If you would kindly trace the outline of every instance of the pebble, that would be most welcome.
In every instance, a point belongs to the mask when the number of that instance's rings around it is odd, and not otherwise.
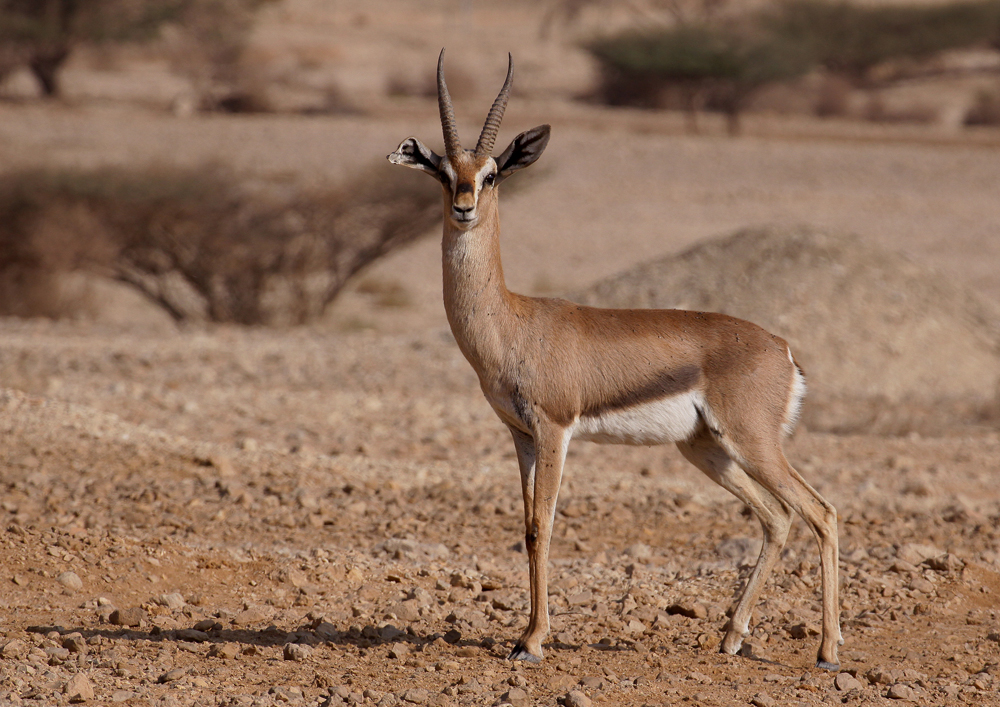
[[[414,704],[424,704],[430,699],[430,694],[426,689],[418,688],[412,688],[405,691],[401,696],[402,700]]]
[[[887,695],[890,699],[907,700],[912,701],[916,699],[916,691],[908,685],[902,683],[898,683],[891,686],[888,691]]]
[[[410,653],[410,647],[404,643],[396,643],[391,646],[389,650],[389,656],[399,660],[405,659]]]
[[[678,614],[689,618],[702,619],[707,618],[708,611],[706,606],[698,602],[683,602],[672,604],[666,608],[666,613],[673,615]]]
[[[626,555],[635,559],[643,560],[647,560],[653,557],[652,549],[648,545],[641,543],[636,543],[626,548],[625,553]]]
[[[307,645],[295,643],[289,643],[284,646],[283,653],[284,660],[300,662],[307,660],[312,654],[312,649]]]
[[[161,684],[177,681],[186,675],[188,669],[182,668],[175,668],[160,675],[157,682]]]
[[[805,639],[811,636],[817,636],[820,632],[816,626],[808,623],[799,623],[788,628],[789,636],[795,639]]]
[[[191,628],[178,630],[175,635],[180,639],[186,641],[205,642],[210,640],[210,637],[206,632]]]
[[[239,653],[239,649],[237,645],[232,643],[226,643],[222,644],[216,644],[211,647],[208,652],[208,657],[217,657],[228,660],[235,659]]]
[[[83,636],[78,632],[73,633],[62,636],[62,646],[71,652],[76,653],[85,653],[87,650],[87,643]]]
[[[918,565],[929,559],[941,556],[944,552],[935,547],[927,545],[914,543],[905,543],[897,550],[896,555],[898,559],[909,563],[913,565]]]
[[[502,701],[509,703],[515,707],[526,707],[531,704],[528,693],[522,687],[513,687],[501,696]]]
[[[76,703],[83,702],[94,699],[95,695],[93,687],[86,675],[82,672],[74,675],[65,685],[63,691],[71,703]]]
[[[837,675],[834,682],[835,688],[839,691],[845,692],[857,689],[862,689],[863,687],[862,683],[855,677],[849,673],[844,672]]]
[[[176,592],[161,595],[156,599],[156,603],[174,611],[182,609],[186,606],[186,602],[182,594]]]
[[[591,707],[593,703],[591,699],[582,692],[577,690],[572,690],[562,697],[561,702],[565,707]]]
[[[241,627],[264,623],[268,620],[269,615],[260,609],[255,608],[251,608],[243,611],[232,618],[232,622],[234,626]]]
[[[7,659],[17,658],[21,656],[26,652],[27,646],[21,639],[13,639],[4,644],[0,651],[0,657]]]
[[[146,617],[146,612],[142,609],[138,607],[123,609],[116,609],[109,615],[109,622],[114,625],[132,627],[136,627],[140,626]]]
[[[58,576],[57,581],[61,584],[68,590],[74,592],[79,591],[83,589],[83,582],[77,573],[71,571],[67,571],[62,573]]]
[[[767,693],[756,693],[749,703],[754,707],[777,707],[778,703]]]

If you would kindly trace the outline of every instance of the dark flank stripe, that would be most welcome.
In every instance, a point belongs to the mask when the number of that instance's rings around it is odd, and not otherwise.
[[[694,388],[700,377],[700,372],[698,367],[694,365],[689,365],[670,371],[664,371],[658,376],[639,387],[621,392],[614,396],[592,404],[583,410],[581,415],[585,417],[595,417],[614,411],[629,408],[649,402],[684,393]]]

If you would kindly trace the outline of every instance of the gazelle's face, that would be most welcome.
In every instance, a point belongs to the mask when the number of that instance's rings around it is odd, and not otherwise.
[[[478,155],[472,151],[463,150],[453,155],[442,159],[437,170],[444,189],[446,202],[445,215],[458,229],[467,230],[477,224],[488,203],[494,203],[492,199],[497,177],[497,164],[490,155]],[[450,210],[446,203],[450,201]]]
[[[442,184],[444,191],[445,223],[464,231],[476,226],[487,212],[497,207],[497,188],[503,180],[537,160],[548,143],[550,126],[542,125],[522,133],[495,159],[491,154],[510,91],[513,66],[510,57],[506,81],[488,115],[475,150],[462,149],[458,136],[454,113],[444,78],[443,62],[444,54],[443,48],[438,61],[438,99],[445,145],[445,156],[439,156],[414,137],[406,138],[388,158],[391,163],[419,170],[434,177]]]

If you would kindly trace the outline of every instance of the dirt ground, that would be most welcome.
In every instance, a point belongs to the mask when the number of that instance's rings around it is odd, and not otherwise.
[[[277,330],[175,324],[127,292],[96,282],[87,291],[87,316],[65,322],[0,320],[0,704],[205,705],[635,705],[1000,704],[1000,431],[987,425],[951,428],[942,436],[832,435],[802,427],[787,445],[790,461],[839,510],[843,633],[840,674],[815,670],[820,602],[817,545],[799,521],[753,619],[746,656],[717,653],[728,606],[760,550],[760,527],[746,508],[687,464],[675,449],[571,445],[559,503],[550,570],[553,632],[542,665],[509,664],[503,659],[527,621],[527,562],[514,448],[450,335],[441,307],[439,245],[433,235],[375,264],[315,326]],[[802,224],[854,233],[879,248],[902,253],[961,287],[1000,302],[1000,133],[749,116],[744,137],[732,139],[710,118],[702,135],[683,134],[683,117],[604,109],[569,101],[588,69],[575,54],[560,79],[538,69],[556,49],[531,45],[528,90],[513,99],[497,144],[540,122],[553,123],[553,140],[525,186],[503,200],[505,267],[510,288],[531,294],[565,293],[740,227]],[[360,18],[357,3],[336,3],[326,16],[303,0],[262,29],[263,46],[323,46],[319,34],[343,26],[328,57],[365,111],[350,115],[175,116],[156,104],[77,95],[55,106],[28,99],[0,102],[0,166],[225,163],[257,179],[311,183],[335,180],[376,162],[410,134],[440,144],[435,103],[422,98],[380,99],[365,95],[381,35],[378,15]],[[483,51],[476,58],[491,75],[457,107],[463,135],[475,132],[504,69]],[[384,74],[412,70],[406,56],[430,61],[454,25],[442,22],[375,67]],[[129,75],[73,68],[93,93]],[[484,29],[495,18],[484,10],[460,26]],[[398,42],[409,16],[402,13],[386,36]],[[512,25],[486,43],[491,51],[517,28]]]

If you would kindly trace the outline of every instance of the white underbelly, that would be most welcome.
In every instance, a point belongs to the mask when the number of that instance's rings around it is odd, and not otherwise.
[[[598,416],[580,417],[574,428],[572,438],[608,444],[652,445],[676,442],[689,438],[697,428],[699,417],[696,405],[701,402],[699,393],[691,392],[609,412]]]

